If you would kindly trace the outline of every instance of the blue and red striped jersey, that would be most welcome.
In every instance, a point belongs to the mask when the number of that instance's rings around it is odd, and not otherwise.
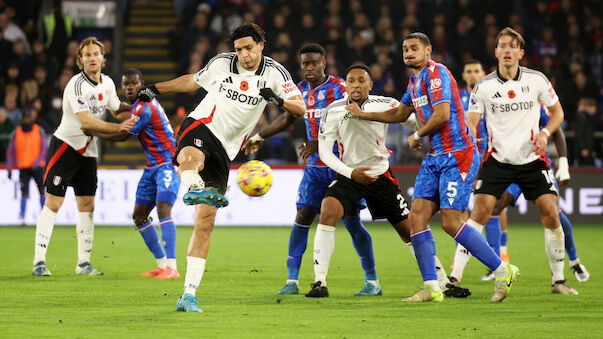
[[[156,99],[150,102],[136,101],[132,106],[130,111],[132,118],[137,120],[136,123],[129,132],[137,136],[146,155],[146,167],[153,167],[165,163],[171,163],[176,150],[176,143],[173,131],[168,119],[162,107]]]
[[[421,70],[417,76],[411,74],[406,92],[400,101],[405,105],[414,107],[423,125],[427,123],[434,111],[434,106],[439,103],[446,102],[450,102],[450,116],[448,121],[438,130],[429,135],[431,146],[430,154],[434,155],[466,149],[474,146],[474,140],[467,126],[462,104],[456,81],[448,69],[443,65],[430,60],[423,70]]]
[[[306,105],[306,110],[305,119],[307,139],[311,141],[318,140],[320,121],[322,115],[330,104],[335,101],[344,98],[346,95],[345,81],[341,78],[329,75],[324,83],[313,89],[310,88],[310,84],[306,81],[301,81],[297,86],[301,92]],[[320,159],[317,151],[309,157],[308,166],[313,166],[324,167],[326,166]],[[334,153],[339,156],[337,145],[334,148]]]
[[[477,135],[475,137],[483,140],[477,144],[479,154],[483,156],[487,151],[488,145],[487,141],[488,137],[488,134],[485,117],[485,114],[483,114],[478,124],[476,133]],[[465,118],[468,111],[470,95],[471,93],[466,86],[465,88],[460,89],[459,92],[464,112],[465,112]]]

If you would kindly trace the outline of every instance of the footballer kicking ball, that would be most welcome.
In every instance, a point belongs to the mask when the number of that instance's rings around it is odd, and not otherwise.
[[[237,180],[239,186],[243,192],[249,196],[262,196],[268,192],[272,184],[272,171],[270,167],[262,161],[256,160],[252,160],[245,163],[238,169]]]

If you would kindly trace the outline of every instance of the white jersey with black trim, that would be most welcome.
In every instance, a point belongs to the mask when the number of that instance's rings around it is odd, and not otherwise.
[[[545,75],[538,71],[524,67],[520,67],[515,79],[509,80],[505,79],[496,71],[491,73],[477,83],[471,94],[468,111],[484,114],[488,131],[488,151],[498,162],[516,165],[520,165],[532,162],[540,157],[533,152],[533,142],[539,132],[540,108],[540,101],[548,108],[559,100],[551,84]]]
[[[89,157],[98,157],[98,151],[96,141],[97,137],[88,136],[83,133],[81,123],[76,114],[85,111],[89,111],[94,118],[102,120],[107,109],[115,111],[119,109],[120,105],[120,101],[117,95],[115,85],[112,79],[106,75],[101,74],[101,81],[97,83],[91,80],[83,71],[71,78],[64,91],[62,106],[63,114],[60,124],[54,134],[54,136],[63,141],[84,156]]]
[[[271,88],[276,95],[284,99],[290,98],[297,95],[301,96],[288,71],[281,65],[269,57],[263,56],[259,68],[255,71],[247,71],[240,66],[236,52],[217,54],[203,69],[194,75],[194,81],[209,92],[201,102],[189,116],[204,123],[219,140],[231,160],[235,158],[243,144],[258,122],[267,103],[258,93],[261,88]]]
[[[391,154],[385,144],[388,127],[388,124],[374,121],[362,120],[355,117],[344,107],[350,103],[349,97],[335,101],[328,106],[321,119],[319,135],[319,143],[324,142],[331,143],[335,141],[338,143],[341,160],[349,168],[370,167],[367,174],[377,176],[385,173],[389,167],[388,159]],[[384,112],[400,105],[399,101],[393,98],[373,95],[369,96],[360,107],[362,111],[371,112]]]

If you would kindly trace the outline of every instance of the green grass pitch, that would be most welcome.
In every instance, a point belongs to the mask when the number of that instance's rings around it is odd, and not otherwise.
[[[480,282],[477,278],[485,272],[485,267],[472,258],[463,278],[463,286],[470,288],[473,295],[466,299],[446,299],[441,303],[404,304],[401,299],[414,293],[422,283],[416,262],[390,226],[383,224],[368,224],[373,239],[378,272],[384,296],[359,298],[352,295],[363,286],[363,273],[349,236],[342,225],[337,226],[335,252],[332,258],[328,285],[331,297],[324,299],[303,298],[313,280],[312,245],[314,230],[310,232],[308,248],[303,260],[300,279],[301,295],[283,297],[275,294],[285,281],[289,227],[218,227],[214,230],[205,274],[197,294],[204,314],[188,314],[175,311],[176,300],[182,291],[185,268],[185,254],[192,227],[178,227],[179,268],[183,277],[176,281],[160,281],[139,277],[140,273],[154,268],[154,259],[133,227],[96,227],[92,263],[106,273],[100,277],[75,276],[76,242],[74,227],[55,227],[46,262],[53,275],[49,277],[31,277],[34,236],[34,228],[0,227],[0,337],[106,338],[277,337],[332,338],[435,337],[576,338],[601,337],[603,313],[603,258],[600,254],[603,225],[576,225],[574,230],[579,256],[592,274],[588,282],[578,283],[566,264],[566,279],[581,294],[577,296],[554,295],[550,293],[550,273],[544,247],[542,226],[533,225],[510,225],[509,248],[511,262],[519,266],[521,274],[508,299],[498,305],[488,302],[494,286],[492,282]],[[437,225],[434,229],[439,256],[448,270],[453,256],[453,242]]]

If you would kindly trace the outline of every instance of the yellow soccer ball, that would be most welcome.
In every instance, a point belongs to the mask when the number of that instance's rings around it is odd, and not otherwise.
[[[272,171],[270,167],[262,161],[256,160],[252,160],[245,163],[238,169],[237,180],[239,186],[243,192],[249,196],[262,196],[268,192],[272,184]]]

